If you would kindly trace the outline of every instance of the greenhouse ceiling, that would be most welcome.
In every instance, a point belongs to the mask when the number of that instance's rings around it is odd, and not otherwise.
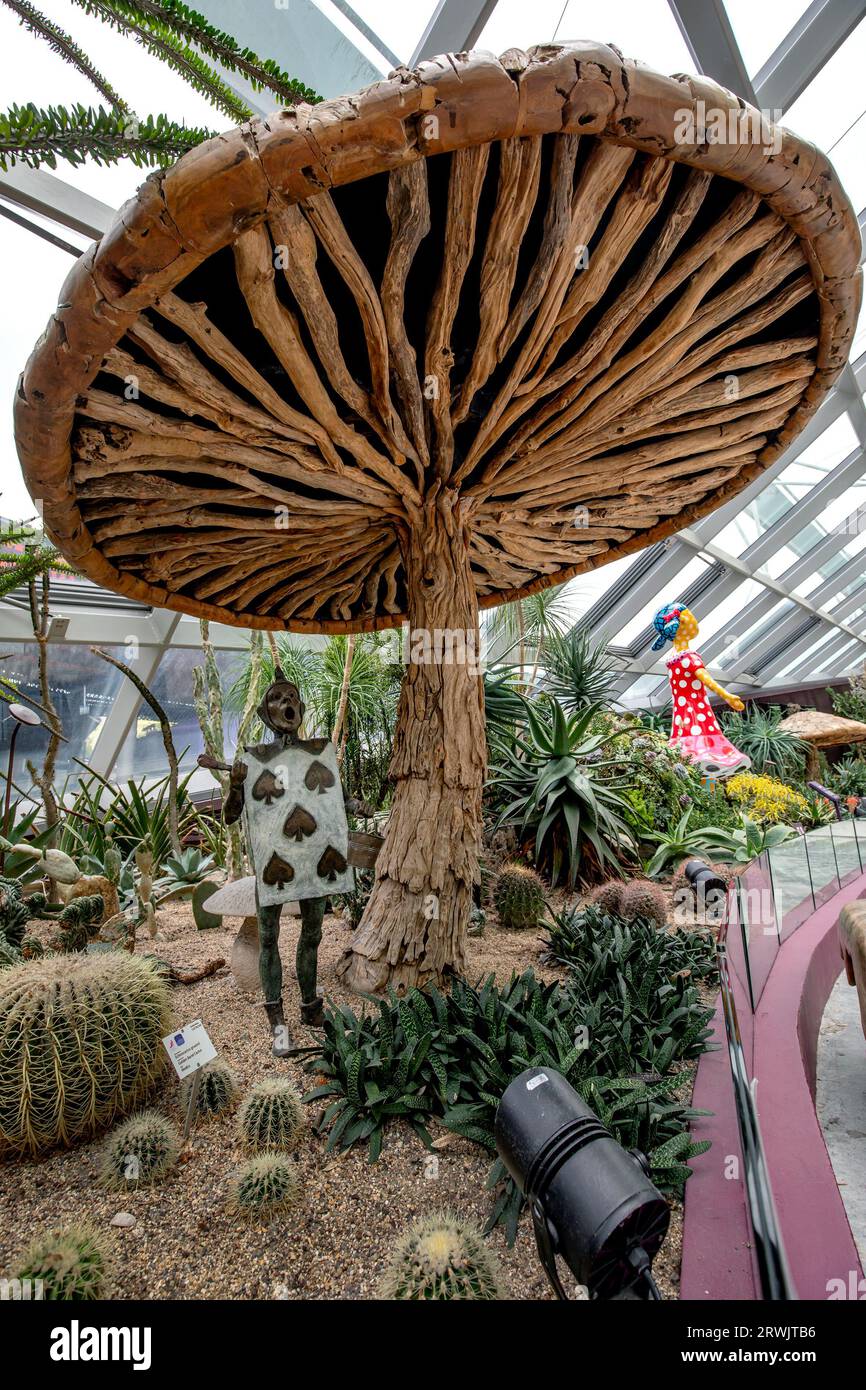
[[[866,663],[866,481],[866,315],[861,313],[849,364],[797,443],[738,497],[677,536],[572,581],[566,591],[572,620],[608,646],[621,665],[620,697],[628,704],[663,703],[668,685],[662,658],[650,651],[652,614],[663,601],[683,600],[699,614],[703,657],[721,671],[727,686],[744,694],[845,676]],[[773,5],[732,0],[607,0],[601,20],[589,0],[440,0],[412,0],[397,7],[391,0],[292,0],[289,6],[262,0],[243,6],[243,43],[273,57],[326,97],[358,89],[399,64],[471,46],[495,51],[581,35],[603,40],[665,72],[697,71],[709,75],[829,153],[864,226],[866,219],[866,103],[861,75],[866,65],[865,0],[774,0]],[[136,748],[137,693],[88,652],[92,642],[128,656],[143,679],[171,700],[179,725],[195,716],[177,704],[200,650],[198,624],[192,619],[125,600],[78,579],[58,575],[53,586],[51,640],[67,688],[68,710],[94,767],[120,775],[146,772]],[[20,368],[53,308],[70,263],[102,230],[142,178],[132,166],[99,167],[89,158],[81,167],[0,172],[0,255],[4,269],[4,329],[0,346],[0,390],[11,400]],[[210,105],[148,54],[65,0],[44,0],[40,8],[87,46],[97,62],[117,70],[119,53],[130,102],[150,110],[156,81],[161,107],[191,125],[214,125]],[[93,103],[87,82],[0,8],[0,82],[8,103]],[[0,604],[0,641],[9,679],[29,679],[34,644],[25,592],[17,592]],[[34,514],[19,472],[8,410],[2,438],[2,513],[19,521]],[[211,633],[226,675],[246,638],[242,631],[216,626]],[[229,0],[196,0],[208,20],[231,31],[238,28],[238,7]],[[261,98],[242,79],[225,79],[255,111]]]

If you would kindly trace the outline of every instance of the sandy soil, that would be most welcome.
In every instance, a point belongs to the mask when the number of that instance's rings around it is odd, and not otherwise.
[[[411,1218],[442,1206],[483,1224],[492,1199],[483,1187],[490,1160],[480,1148],[431,1125],[437,1143],[438,1177],[429,1178],[428,1152],[407,1128],[391,1126],[379,1163],[369,1167],[365,1148],[337,1157],[325,1153],[324,1142],[309,1130],[297,1154],[306,1196],[300,1208],[265,1224],[246,1225],[226,1209],[230,1178],[241,1159],[233,1116],[221,1116],[195,1128],[186,1160],[162,1186],[117,1195],[106,1192],[98,1183],[100,1139],[37,1161],[0,1164],[0,1274],[9,1271],[33,1237],[70,1221],[87,1217],[106,1230],[119,1210],[133,1214],[135,1225],[112,1231],[115,1253],[111,1296],[121,1299],[371,1299],[395,1239]],[[291,1075],[303,1092],[314,1084],[299,1061],[272,1059],[262,1010],[237,988],[228,968],[202,982],[173,988],[175,1024],[202,1018],[222,1058],[237,1072],[244,1090],[267,1074]],[[197,932],[188,906],[161,910],[159,939],[140,938],[138,950],[152,950],[176,966],[189,968],[221,955],[229,961],[234,930]],[[540,941],[525,933],[506,932],[488,924],[484,936],[468,941],[470,980],[493,971],[501,981],[532,964],[545,979],[557,972],[539,961]],[[501,1260],[505,1285],[514,1300],[552,1298],[537,1258],[531,1228],[524,1215],[516,1246],[509,1251],[499,1230],[489,1237]],[[359,1003],[336,986],[334,967],[349,933],[341,919],[328,917],[320,954],[320,982],[333,1000]],[[673,1202],[671,1229],[654,1269],[664,1297],[676,1297],[681,1249],[681,1206]],[[287,1016],[294,1028],[299,1002],[292,968],[299,919],[286,917],[281,934]],[[168,1075],[152,1103],[181,1124],[177,1083]],[[315,1041],[315,1034],[298,1026],[295,1030],[300,1042]]]

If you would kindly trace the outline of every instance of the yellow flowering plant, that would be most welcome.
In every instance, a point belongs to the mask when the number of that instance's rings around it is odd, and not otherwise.
[[[789,784],[766,775],[742,772],[725,781],[724,787],[729,800],[746,810],[751,818],[762,824],[801,824],[811,819],[809,805],[805,797]]]

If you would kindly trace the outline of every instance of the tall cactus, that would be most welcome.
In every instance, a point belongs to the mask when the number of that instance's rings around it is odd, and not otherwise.
[[[225,750],[222,689],[213,646],[210,641],[208,620],[201,619],[200,624],[204,665],[193,668],[193,684],[194,704],[203,739],[205,750],[209,756],[220,762],[228,761]],[[250,634],[250,660],[251,676],[249,689],[237,732],[237,742],[239,747],[247,735],[255,713],[263,652],[263,636],[259,630]],[[240,821],[228,827],[228,868],[230,879],[243,877],[245,870],[245,854]],[[229,778],[227,773],[215,771],[213,774],[220,786],[223,799],[227,797],[229,789]]]

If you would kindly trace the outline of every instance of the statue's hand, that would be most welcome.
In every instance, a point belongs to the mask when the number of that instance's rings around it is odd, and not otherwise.
[[[230,785],[233,787],[242,787],[248,773],[248,765],[242,761],[238,760],[232,766],[230,773]]]
[[[739,712],[745,709],[744,702],[739,697],[731,695],[728,700],[728,704],[734,711]]]

